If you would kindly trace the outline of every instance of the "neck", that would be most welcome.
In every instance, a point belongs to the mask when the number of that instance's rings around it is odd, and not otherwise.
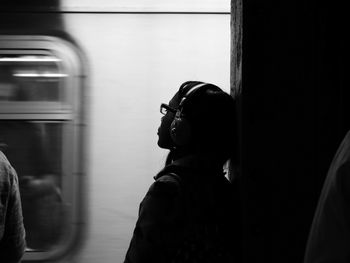
[[[166,165],[167,165],[178,159],[183,157],[191,153],[188,150],[179,148],[172,148],[169,153],[166,161]]]

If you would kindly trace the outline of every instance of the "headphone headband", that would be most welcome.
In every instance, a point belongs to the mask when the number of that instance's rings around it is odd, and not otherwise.
[[[208,84],[206,83],[199,82],[199,83],[190,88],[182,98],[179,104],[179,107],[183,107],[182,106],[184,102],[190,95],[194,93],[202,87]],[[184,88],[186,87],[185,85]]]
[[[188,99],[194,96],[194,94],[195,94],[202,90],[207,90],[212,87],[213,87],[217,88],[214,85],[202,82],[196,81],[191,81],[184,83],[180,88],[180,94],[183,93],[185,93],[182,97],[179,104],[178,110],[182,115],[182,111],[184,107],[185,101],[190,100]]]

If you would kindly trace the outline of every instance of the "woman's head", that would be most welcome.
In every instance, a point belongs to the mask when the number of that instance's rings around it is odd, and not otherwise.
[[[171,149],[175,148],[180,149],[184,152],[195,153],[203,153],[215,156],[224,162],[229,158],[234,146],[234,136],[235,110],[233,98],[215,85],[196,81],[189,81],[182,84],[179,90],[168,104],[170,105],[163,105],[163,109],[168,106],[166,115],[162,119],[162,123],[158,131],[159,138],[158,145],[163,148]]]

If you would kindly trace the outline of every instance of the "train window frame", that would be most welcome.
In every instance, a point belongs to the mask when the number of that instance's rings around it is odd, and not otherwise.
[[[61,60],[63,71],[68,73],[62,85],[64,85],[63,103],[43,101],[39,102],[35,101],[31,102],[1,102],[0,107],[0,121],[6,120],[23,121],[28,120],[38,122],[58,122],[62,123],[62,151],[61,155],[62,175],[62,197],[64,201],[70,208],[68,228],[69,227],[68,235],[63,238],[56,247],[47,251],[27,251],[23,257],[24,262],[52,260],[65,256],[81,241],[85,219],[85,195],[84,191],[86,182],[85,172],[83,163],[84,157],[84,138],[85,116],[84,77],[83,58],[82,53],[76,45],[66,40],[52,36],[22,36],[0,35],[0,55],[33,55],[33,54],[56,57]]]

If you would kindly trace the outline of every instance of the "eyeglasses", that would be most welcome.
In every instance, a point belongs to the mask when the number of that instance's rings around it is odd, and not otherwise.
[[[163,102],[160,106],[160,112],[164,115],[166,115],[168,111],[169,111],[175,114],[177,111],[177,110],[164,103]]]

